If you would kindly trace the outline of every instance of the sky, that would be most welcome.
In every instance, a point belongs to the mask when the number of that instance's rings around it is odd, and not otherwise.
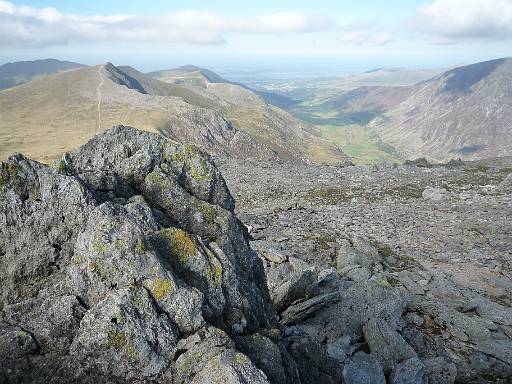
[[[90,64],[108,63],[132,65],[141,70],[147,71],[191,64],[226,70],[268,71],[322,75],[362,71],[380,67],[429,68],[471,63],[501,57],[512,56],[512,0],[332,0],[216,1],[208,0],[162,1],[111,0],[107,1],[51,0],[0,0],[0,63],[50,57]]]

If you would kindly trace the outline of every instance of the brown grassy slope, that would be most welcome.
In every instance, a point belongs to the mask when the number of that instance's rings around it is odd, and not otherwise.
[[[17,87],[0,92],[0,159],[4,159],[14,152],[20,152],[37,160],[47,162],[59,157],[63,152],[71,150],[84,143],[95,134],[98,128],[98,103],[96,87],[100,84],[97,66],[57,74],[38,79]],[[121,123],[153,131],[156,124],[165,117],[165,113],[148,106],[135,108],[120,97],[116,102],[111,92],[117,88],[125,88],[106,79],[102,87],[105,94],[101,106],[101,127],[105,128]],[[120,93],[135,93],[135,90],[119,89]]]
[[[72,150],[85,142],[97,132],[99,123],[98,98],[101,92],[101,129],[118,124],[132,125],[138,128],[158,132],[172,120],[177,139],[195,137],[194,144],[207,148],[208,142],[209,118],[202,126],[190,123],[201,121],[200,116],[214,113],[230,121],[235,128],[248,134],[254,139],[276,151],[283,160],[310,160],[315,162],[336,163],[347,159],[336,146],[321,138],[314,128],[301,122],[282,110],[268,105],[250,91],[236,85],[226,84],[216,84],[211,89],[184,84],[169,84],[150,78],[131,68],[123,67],[124,71],[109,64],[103,66],[89,67],[40,78],[24,85],[0,92],[0,159],[4,159],[14,152],[20,152],[38,160],[47,162],[61,156],[62,152]],[[183,124],[176,120],[177,116],[192,120]],[[251,156],[246,153],[234,155]]]

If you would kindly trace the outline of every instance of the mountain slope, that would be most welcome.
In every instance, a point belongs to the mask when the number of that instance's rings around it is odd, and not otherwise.
[[[416,85],[408,98],[382,116],[371,122],[370,126],[376,130],[382,139],[400,150],[408,157],[417,157],[424,156],[437,161],[445,161],[451,158],[460,158],[470,160],[509,155],[512,154],[512,59],[500,59],[453,69],[428,81]]]
[[[57,59],[41,59],[43,60],[24,61],[9,63],[0,66],[0,90],[13,87],[24,83],[38,76],[46,75],[72,69],[84,67],[84,65],[72,62],[56,60]]]
[[[168,83],[187,84],[205,87],[210,83],[230,83],[229,81],[223,78],[214,72],[210,70],[191,65],[187,65],[176,68],[152,72],[147,74],[149,76]]]
[[[232,123],[234,127],[246,133],[260,143],[276,152],[279,157],[285,160],[298,159],[320,163],[334,163],[348,159],[337,146],[323,139],[320,130],[312,125],[299,120],[278,107],[269,104],[256,92],[242,84],[231,82],[208,70],[193,66],[185,66],[180,68],[150,73],[150,76],[172,84],[178,84],[203,94],[215,97],[223,102],[219,105],[212,107]]]
[[[273,159],[338,163],[346,160],[346,156],[334,145],[320,138],[315,130],[281,110],[268,105],[250,91],[231,84],[210,84],[205,88],[187,84],[166,83],[150,77],[129,67],[116,67],[110,64],[83,68],[47,76],[11,89],[0,91],[0,109],[4,111],[0,125],[0,157],[4,158],[14,151],[22,152],[43,161],[59,157],[61,153],[75,148],[102,129],[118,124],[137,126],[148,131],[159,132],[177,141],[194,144],[213,154],[227,155],[244,158]]]
[[[401,86],[362,86],[339,94],[330,98],[320,106],[323,108],[333,110],[341,114],[346,118],[362,124],[365,124],[375,117],[392,108],[407,98],[411,91],[411,87]]]

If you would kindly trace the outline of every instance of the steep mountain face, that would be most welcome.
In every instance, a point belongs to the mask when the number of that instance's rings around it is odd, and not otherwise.
[[[63,152],[77,147],[102,129],[119,123],[133,125],[152,132],[159,132],[178,141],[197,145],[212,154],[248,158],[305,162],[310,161],[336,163],[344,162],[348,159],[336,146],[321,138],[315,130],[278,108],[270,106],[252,92],[235,84],[209,83],[205,87],[182,83],[167,83],[145,75],[130,67],[115,67],[111,63],[57,74],[0,92],[0,108],[6,112],[0,122],[0,157],[4,157],[13,152],[22,152],[39,160],[55,159]]]
[[[407,99],[380,117],[371,122],[370,126],[376,130],[383,140],[399,149],[408,157],[417,157],[424,156],[437,161],[445,161],[451,158],[477,159],[510,155],[512,150],[512,59],[499,59],[491,61],[453,69],[431,80],[416,85]]]
[[[412,87],[399,86],[395,87],[389,86],[382,87],[378,86],[364,86],[344,92],[330,98],[322,104],[322,107],[337,111],[347,118],[363,124],[367,123],[375,117],[391,109],[406,99],[409,95],[411,91]]]
[[[268,104],[258,93],[243,85],[226,80],[210,71],[191,66],[179,67],[181,68],[151,73],[150,75],[173,85],[180,84],[197,93],[223,101],[222,104],[210,107],[218,112],[238,130],[244,133],[243,138],[244,143],[251,137],[260,147],[268,148],[274,152],[276,157],[285,160],[333,164],[348,161],[348,157],[335,145],[321,138],[321,133],[318,128],[299,120],[278,107]],[[201,79],[200,83],[196,79]]]
[[[43,60],[24,61],[9,63],[0,66],[0,90],[13,87],[25,83],[38,76],[47,75],[71,69],[84,67],[84,65],[72,62],[56,60],[57,59],[41,59]]]

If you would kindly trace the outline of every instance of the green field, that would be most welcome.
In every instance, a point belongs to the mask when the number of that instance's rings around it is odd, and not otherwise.
[[[340,147],[352,160],[356,164],[362,164],[377,163],[386,161],[399,162],[399,157],[394,148],[382,142],[376,134],[370,129],[364,126],[355,124],[349,125],[316,125],[321,129],[323,137],[329,140]]]
[[[311,103],[301,103],[294,106],[290,112],[297,117],[314,125],[321,131],[323,137],[340,147],[346,155],[350,156],[355,164],[367,164],[385,162],[385,161],[396,162],[400,161],[399,155],[392,146],[386,144],[381,141],[377,134],[367,127],[354,121],[352,116],[340,114],[336,111],[327,108],[323,105],[315,105]]]

